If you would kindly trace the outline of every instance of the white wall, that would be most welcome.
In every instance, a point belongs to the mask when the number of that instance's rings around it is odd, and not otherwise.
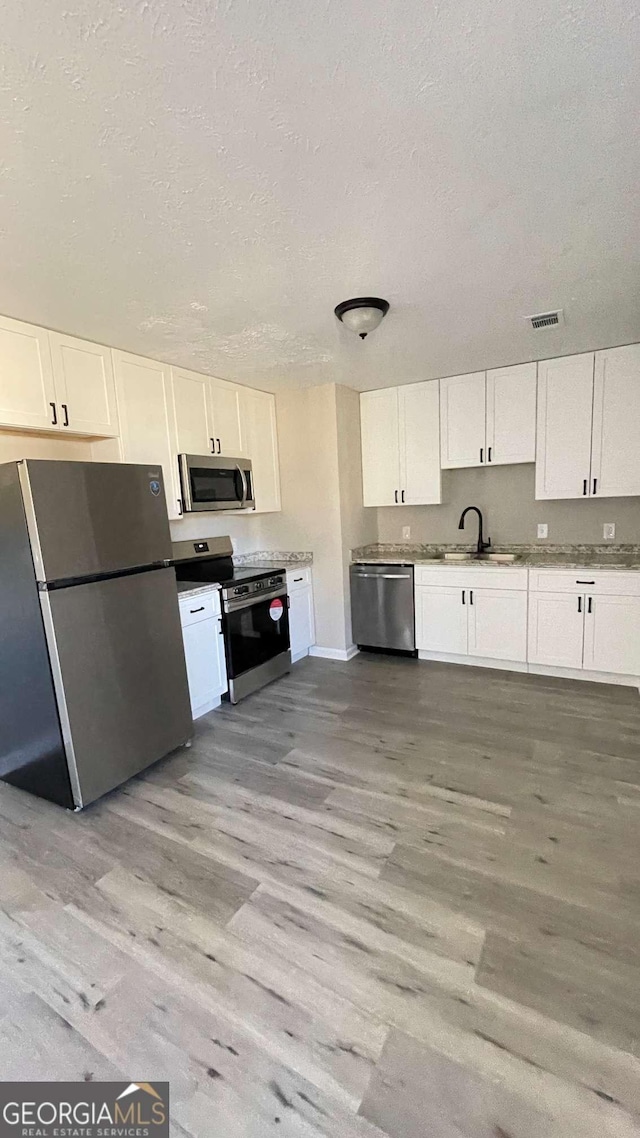
[[[0,463],[15,461],[25,458],[41,459],[91,461],[91,444],[84,440],[74,440],[68,437],[41,435],[0,431]]]

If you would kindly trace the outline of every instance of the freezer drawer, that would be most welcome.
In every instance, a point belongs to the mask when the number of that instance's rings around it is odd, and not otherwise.
[[[171,556],[171,541],[160,466],[64,461],[27,460],[19,465],[20,476],[37,580],[48,582],[102,575],[169,560]]]
[[[353,564],[351,573],[352,638],[356,645],[411,651],[415,651],[414,572],[412,566],[376,564]]]
[[[85,806],[190,739],[192,723],[174,569],[165,568],[40,593],[62,729],[76,807]]]

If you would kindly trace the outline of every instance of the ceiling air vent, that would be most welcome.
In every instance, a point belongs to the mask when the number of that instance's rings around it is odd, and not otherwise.
[[[531,327],[535,330],[556,326],[564,323],[563,316],[563,309],[555,311],[537,314],[526,317],[527,320],[530,321]]]

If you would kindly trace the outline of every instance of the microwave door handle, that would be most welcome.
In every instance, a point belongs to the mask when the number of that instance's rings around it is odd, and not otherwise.
[[[247,482],[244,470],[238,465],[237,468],[240,474],[243,489],[242,492],[242,497],[241,508],[245,508],[246,504],[248,492]]]

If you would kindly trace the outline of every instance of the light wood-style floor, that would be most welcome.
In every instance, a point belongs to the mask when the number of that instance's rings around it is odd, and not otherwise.
[[[280,683],[200,721],[193,744],[77,817],[0,784],[0,1079],[170,1079],[174,1134],[206,1138],[320,1138],[626,1138],[640,1133],[640,702],[638,691],[362,654],[349,664],[307,659]]]

